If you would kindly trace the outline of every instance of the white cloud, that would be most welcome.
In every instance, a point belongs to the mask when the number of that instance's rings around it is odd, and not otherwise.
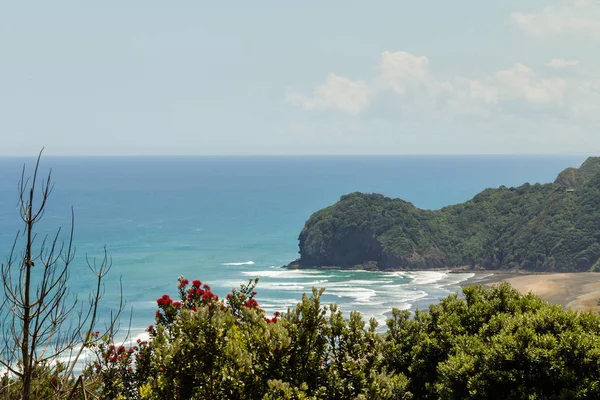
[[[551,78],[542,78],[530,68],[522,64],[518,64],[510,69],[497,72],[489,81],[491,85],[497,89],[499,94],[499,98],[506,100],[522,100],[530,104],[541,105],[562,102],[563,97],[567,88],[567,83],[565,79]]]
[[[570,105],[570,112],[577,118],[586,118],[590,116],[600,116],[600,78],[589,80],[583,80],[579,82],[570,95],[569,101]]]
[[[554,59],[547,63],[545,65],[551,68],[558,69],[564,69],[577,66],[580,62],[577,60],[568,60],[560,58],[556,59]]]
[[[414,55],[406,52],[400,51],[393,53],[386,51],[381,54],[380,74],[380,78],[384,85],[387,85],[397,92],[403,94],[408,88],[417,86],[427,81],[429,77],[429,61],[427,57]]]
[[[352,115],[357,115],[368,106],[369,100],[369,90],[366,84],[361,81],[356,81],[340,76],[333,74],[329,74],[325,83],[316,88],[312,97],[307,97],[298,93],[291,93],[286,97],[286,101],[290,103],[308,110],[337,110],[345,112]]]
[[[477,80],[471,80],[462,78],[458,78],[454,83],[452,90],[445,102],[443,106],[443,110],[452,115],[485,116],[489,116],[495,108],[498,102],[499,94],[497,89],[493,86]]]
[[[524,106],[532,107],[537,109],[554,108],[563,104],[565,95],[568,85],[564,79],[550,78],[542,78],[530,68],[522,64],[517,64],[512,68],[499,71],[492,75],[482,79],[474,79],[458,78],[453,81],[452,90],[446,100],[444,111],[457,115],[489,116],[495,113],[508,113],[502,108],[505,103],[520,103]]]
[[[525,31],[534,36],[539,37],[544,37],[565,34],[577,34],[584,35],[596,40],[600,40],[600,2],[596,0],[566,0],[553,5],[547,6],[538,12],[532,13],[513,13],[511,17],[514,22]]]
[[[501,70],[484,77],[457,77],[441,79],[430,71],[428,58],[404,52],[384,52],[381,56],[379,73],[366,81],[356,81],[333,74],[329,75],[324,84],[318,86],[310,98],[300,94],[289,95],[286,101],[307,110],[339,110],[355,116],[371,105],[377,114],[376,105],[383,105],[389,118],[436,119],[449,117],[472,116],[487,118],[494,116],[517,116],[524,118],[540,118],[541,112],[550,117],[558,116],[579,119],[597,120],[600,113],[600,78],[576,73],[559,77],[551,70],[537,71],[526,65],[519,63],[510,68]],[[554,68],[578,65],[578,61],[556,59],[547,64]]]
[[[499,97],[499,89],[493,85],[484,83],[485,82],[474,80],[468,81],[468,93],[471,98],[480,100],[486,104],[494,104],[498,103]]]

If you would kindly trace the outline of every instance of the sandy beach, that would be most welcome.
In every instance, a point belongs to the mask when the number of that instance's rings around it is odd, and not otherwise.
[[[533,292],[537,294],[543,299],[551,303],[562,305],[566,309],[570,309],[578,311],[589,311],[600,312],[598,301],[600,297],[600,273],[583,272],[579,273],[554,273],[532,274],[497,271],[477,272],[474,277],[466,281],[463,286],[474,284],[482,284],[488,286],[502,282],[508,282],[516,289],[523,293]]]

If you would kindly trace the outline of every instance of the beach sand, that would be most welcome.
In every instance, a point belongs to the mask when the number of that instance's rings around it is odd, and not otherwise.
[[[600,273],[583,272],[579,273],[555,273],[531,274],[496,271],[476,273],[474,277],[464,282],[463,286],[474,284],[482,284],[488,286],[502,282],[507,282],[522,293],[533,292],[548,302],[561,305],[566,309],[571,309],[577,311],[589,311],[600,312],[598,301],[600,297]]]

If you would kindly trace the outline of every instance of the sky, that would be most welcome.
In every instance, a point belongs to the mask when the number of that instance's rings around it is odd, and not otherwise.
[[[154,1],[115,1],[89,2],[56,0],[32,2],[2,1],[0,16],[0,156],[33,155],[44,145],[46,155],[251,155],[324,154],[600,154],[600,0],[512,0],[492,1],[470,0],[381,0],[376,2],[341,0],[291,2],[264,0],[254,2]]]

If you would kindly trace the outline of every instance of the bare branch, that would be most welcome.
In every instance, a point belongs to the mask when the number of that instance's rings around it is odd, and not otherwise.
[[[74,387],[72,378],[84,350],[99,339],[89,333],[95,331],[99,321],[98,308],[104,293],[103,279],[112,267],[112,261],[105,247],[102,260],[98,265],[95,259],[91,263],[86,254],[88,267],[95,278],[95,288],[90,292],[87,305],[80,302],[76,296],[71,296],[68,286],[70,266],[75,259],[74,235],[75,225],[74,211],[71,206],[71,225],[66,242],[61,242],[61,227],[52,236],[44,236],[37,251],[35,226],[44,216],[48,199],[54,188],[51,169],[44,179],[39,179],[42,150],[38,155],[32,177],[28,179],[24,165],[18,187],[18,209],[25,228],[16,234],[7,262],[1,265],[0,274],[4,295],[0,303],[0,366],[22,382],[22,399],[29,400],[36,397],[31,388],[38,368],[48,368],[50,372],[58,372],[60,376],[55,393],[73,393],[79,385],[86,399],[86,385],[81,375],[77,380]],[[122,284],[120,284],[120,301],[117,309],[105,323],[105,331],[111,342],[119,327],[119,319],[124,308],[122,293]],[[56,361],[65,355],[69,357],[65,367],[58,369]],[[23,238],[23,251],[18,255],[17,248]]]

